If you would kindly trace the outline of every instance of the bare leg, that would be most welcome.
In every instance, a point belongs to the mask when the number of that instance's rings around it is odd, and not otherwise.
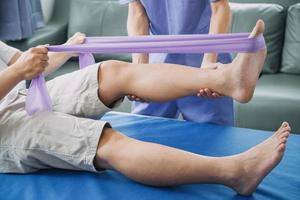
[[[105,129],[99,144],[97,154],[95,161],[96,167],[116,170],[136,181],[144,184],[156,186],[171,186],[180,184],[203,183],[216,183],[225,185],[232,188],[240,194],[244,195],[248,195],[253,192],[264,177],[279,163],[282,158],[289,133],[290,133],[290,126],[284,122],[276,133],[262,143],[243,153],[237,155],[219,158],[202,156],[176,149],[156,144],[138,141],[127,137],[119,133],[112,129]]]
[[[147,101],[168,101],[179,97],[196,94],[202,88],[208,88],[221,94],[232,97],[239,102],[248,102],[251,98],[258,78],[265,60],[267,50],[263,49],[255,53],[246,53],[238,54],[237,58],[227,67],[221,67],[216,70],[195,68],[171,64],[130,64],[125,62],[115,61],[109,61],[102,63],[101,67],[99,71],[100,97],[104,103],[108,104],[119,98],[128,94],[133,94]],[[252,32],[252,37],[256,37],[264,32],[264,23],[260,20]]]

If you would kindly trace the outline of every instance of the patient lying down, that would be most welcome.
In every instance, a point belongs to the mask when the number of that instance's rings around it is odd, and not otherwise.
[[[84,117],[90,117],[102,114],[118,103],[120,99],[129,94],[133,94],[147,101],[167,101],[189,95],[194,95],[202,88],[208,88],[220,94],[232,97],[237,101],[245,103],[251,99],[266,56],[266,48],[254,53],[239,53],[232,63],[225,65],[219,64],[216,70],[184,67],[173,64],[134,64],[117,61],[108,61],[90,66],[83,70],[59,77],[47,83],[50,95],[53,100],[54,113],[42,113],[29,118],[24,110],[26,90],[17,91],[11,89],[22,80],[30,79],[47,69],[48,64],[58,63],[60,54],[50,55],[45,47],[37,47],[23,53],[10,62],[10,66],[0,73],[0,85],[8,85],[0,90],[0,96],[3,100],[0,111],[0,144],[1,148],[0,157],[0,173],[26,173],[36,171],[40,169],[57,168],[76,170],[82,170],[95,172],[105,169],[115,170],[140,183],[155,186],[169,186],[194,183],[218,183],[229,187],[242,195],[249,195],[254,192],[260,182],[282,159],[291,129],[288,123],[284,122],[272,136],[260,144],[242,153],[224,157],[210,157],[196,154],[157,144],[139,141],[128,137],[110,127],[108,122],[92,120]],[[259,20],[250,37],[256,37],[264,32],[264,23]],[[19,149],[16,152],[10,149]]]

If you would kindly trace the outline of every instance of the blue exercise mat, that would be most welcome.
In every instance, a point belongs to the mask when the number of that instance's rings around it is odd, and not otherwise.
[[[121,199],[132,200],[156,199],[171,200],[187,199],[196,200],[202,199],[213,200],[219,199],[226,200],[250,199],[265,200],[269,199],[282,200],[288,199],[292,200],[296,200],[300,199],[300,136],[291,135],[287,147],[285,156],[280,165],[270,174],[266,178],[261,184],[253,195],[249,197],[243,197],[238,195],[233,191],[225,186],[210,184],[198,184],[164,188],[158,188],[145,186],[132,181],[116,172],[109,171],[99,174],[80,172],[57,170],[41,171],[37,173],[22,175],[14,175],[0,174],[0,200],[7,200],[80,200],[84,199],[91,200],[117,200]],[[239,153],[259,143],[271,135],[272,132],[226,127],[208,124],[200,124],[159,118],[147,117],[112,112],[105,115],[103,119],[109,121],[117,129],[131,137],[146,141],[154,142],[190,151],[195,153],[213,156],[224,156]]]

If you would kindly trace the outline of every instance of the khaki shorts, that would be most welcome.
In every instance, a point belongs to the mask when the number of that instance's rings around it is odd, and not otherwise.
[[[52,99],[54,112],[50,113],[49,112],[41,113],[32,117],[28,116],[25,110],[26,90],[15,90],[10,93],[1,104],[0,111],[0,172],[5,173],[26,173],[36,171],[40,169],[57,168],[75,170],[96,171],[93,162],[101,134],[107,122],[89,119],[85,117],[99,116],[110,110],[98,99],[98,73],[99,63],[76,72],[61,76],[47,83],[48,90]]]

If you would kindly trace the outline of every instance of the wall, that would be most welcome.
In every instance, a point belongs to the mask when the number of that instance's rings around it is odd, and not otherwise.
[[[55,0],[41,0],[42,7],[44,18],[44,19],[46,23],[49,22],[50,19],[52,15],[54,6]]]

